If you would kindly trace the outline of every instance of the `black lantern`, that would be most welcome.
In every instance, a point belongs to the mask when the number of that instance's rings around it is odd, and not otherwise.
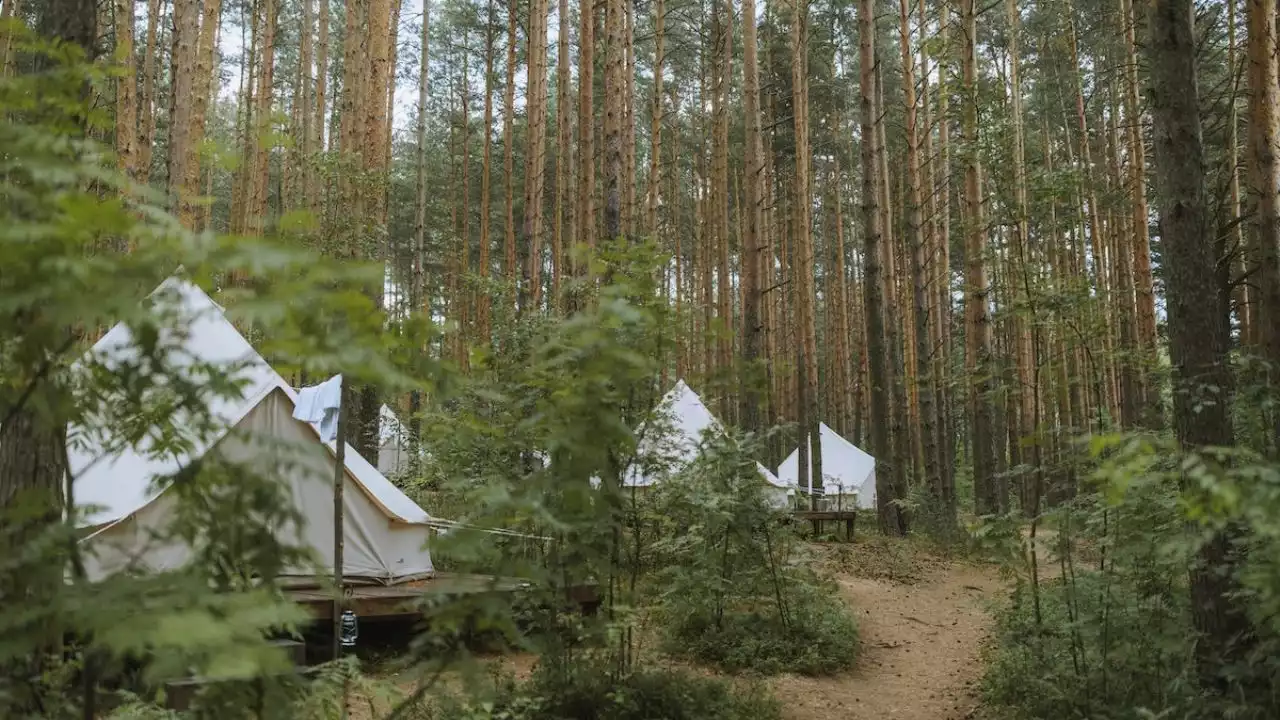
[[[348,609],[342,612],[340,623],[340,632],[339,637],[341,646],[345,648],[351,648],[355,646],[358,636],[358,619],[354,612]]]

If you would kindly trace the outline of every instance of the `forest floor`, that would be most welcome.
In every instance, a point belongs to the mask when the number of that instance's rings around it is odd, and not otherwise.
[[[854,670],[830,678],[778,677],[771,684],[789,720],[873,719],[916,720],[960,720],[973,716],[978,705],[977,684],[983,669],[981,654],[991,623],[986,604],[1004,587],[993,566],[940,558],[901,541],[876,539],[848,546],[830,546],[827,563],[859,620],[862,648]]]
[[[1005,586],[993,566],[937,556],[914,542],[875,537],[848,544],[813,545],[814,561],[834,578],[859,620],[861,649],[854,669],[825,679],[783,674],[766,681],[780,702],[786,720],[964,720],[978,715],[978,682],[983,671],[982,652],[991,624],[988,607]],[[493,659],[506,671],[523,678],[531,672],[534,659],[524,654]],[[643,661],[666,665],[679,664],[659,656],[654,643],[642,641],[638,651]],[[653,637],[655,628],[640,627],[637,635]],[[396,678],[384,678],[407,690]],[[355,707],[352,718],[364,716]]]

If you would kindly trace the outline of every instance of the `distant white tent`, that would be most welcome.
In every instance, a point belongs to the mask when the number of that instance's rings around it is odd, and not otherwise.
[[[693,462],[701,451],[705,431],[724,433],[723,426],[712,414],[699,397],[683,380],[679,380],[673,389],[667,393],[659,403],[657,410],[669,424],[670,431],[657,436],[646,433],[643,425],[637,431],[641,438],[638,455],[665,458],[668,466],[664,471],[648,472],[635,464],[624,473],[624,485],[631,487],[647,487],[662,481],[667,473],[680,471]],[[786,505],[795,483],[788,484],[783,482],[763,465],[756,462],[759,473],[770,489],[770,499],[778,506]]]
[[[377,470],[387,476],[397,476],[407,473],[411,468],[411,457],[413,441],[410,431],[400,420],[394,411],[385,404],[380,407],[379,418],[379,446],[377,462]]]
[[[69,457],[77,506],[90,511],[80,522],[85,527],[86,571],[93,580],[133,566],[158,571],[180,568],[193,553],[179,542],[156,542],[177,508],[175,493],[155,489],[153,482],[211,454],[270,474],[286,485],[304,526],[279,528],[281,540],[311,548],[324,567],[333,568],[333,484],[337,445],[322,442],[315,426],[292,418],[296,394],[223,315],[222,308],[191,282],[170,279],[162,285],[156,299],[171,298],[188,325],[177,339],[182,349],[170,361],[180,368],[202,364],[226,368],[243,385],[240,397],[212,399],[209,409],[216,431],[204,434],[183,453],[161,455],[123,444],[115,437],[91,437],[82,428],[70,428]],[[426,545],[432,526],[439,524],[348,445],[345,452],[344,533],[344,577],[392,584],[429,575],[434,571]],[[127,361],[134,353],[129,328],[118,324],[89,351],[107,365]],[[310,568],[292,568],[289,573],[305,577],[315,575]]]
[[[876,508],[876,463],[874,458],[841,436],[825,424],[820,423],[820,440],[824,494],[831,498],[855,498],[856,508],[871,509]],[[791,487],[797,487],[799,472],[799,449],[797,448],[780,464],[778,476]],[[810,458],[810,477],[812,473],[812,458]],[[802,492],[807,492],[808,488],[796,488]]]

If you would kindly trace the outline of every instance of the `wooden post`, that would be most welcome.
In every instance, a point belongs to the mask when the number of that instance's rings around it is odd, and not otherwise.
[[[334,595],[332,619],[332,654],[334,661],[341,657],[341,620],[343,600],[344,528],[344,509],[345,441],[347,414],[347,395],[345,381],[339,377],[340,393],[336,447],[336,460],[333,491],[334,515],[334,565],[333,569],[334,581]]]

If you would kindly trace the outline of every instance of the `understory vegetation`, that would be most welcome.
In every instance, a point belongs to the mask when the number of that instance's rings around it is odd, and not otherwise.
[[[638,669],[619,675],[607,672],[608,657],[588,655],[573,658],[563,667],[540,666],[529,679],[520,682],[508,677],[496,679],[490,687],[473,691],[466,699],[445,697],[426,713],[431,720],[652,720],[775,720],[781,717],[780,706],[761,685],[729,682],[684,671],[658,668]]]
[[[1091,491],[1044,514],[1040,521],[1053,530],[1041,537],[1033,569],[1031,551],[1019,521],[991,527],[985,541],[1005,548],[1007,566],[1017,583],[1008,605],[997,611],[997,629],[984,684],[986,697],[998,715],[1015,718],[1075,717],[1084,718],[1274,718],[1280,711],[1280,554],[1280,529],[1274,524],[1280,510],[1280,469],[1247,450],[1178,453],[1169,441],[1134,435],[1097,442]],[[1248,616],[1238,619],[1227,657],[1205,657],[1195,622],[1190,577],[1205,571],[1229,575],[1233,595]],[[1226,565],[1207,568],[1197,554],[1215,533],[1225,531],[1232,537]]]

